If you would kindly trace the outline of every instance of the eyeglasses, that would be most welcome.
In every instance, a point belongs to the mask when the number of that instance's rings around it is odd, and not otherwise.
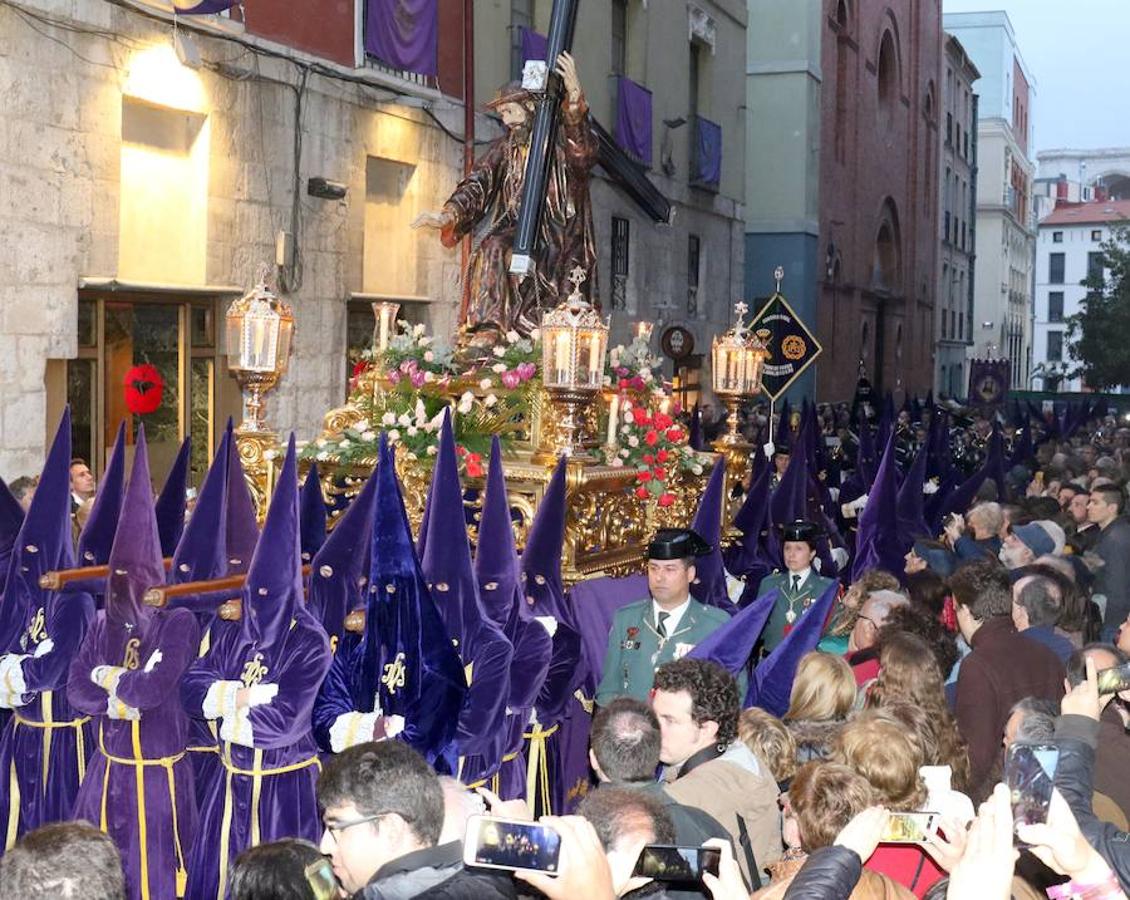
[[[868,623],[877,630],[881,627],[880,624],[873,619],[867,616],[859,615],[857,619]]]
[[[332,839],[335,845],[339,842],[341,833],[352,827],[363,824],[374,822],[392,814],[390,813],[380,813],[345,822],[334,823],[324,822],[324,827],[325,831]]]

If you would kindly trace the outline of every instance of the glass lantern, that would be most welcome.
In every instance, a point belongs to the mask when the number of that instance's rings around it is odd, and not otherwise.
[[[257,283],[248,293],[233,302],[226,312],[226,349],[229,369],[244,390],[248,392],[241,432],[268,432],[262,417],[263,395],[275,385],[287,369],[294,330],[294,318],[290,307],[272,292],[266,282],[267,267],[260,267]]]
[[[744,316],[749,307],[743,302],[735,303],[736,321],[732,328],[721,336],[715,336],[712,346],[712,386],[715,394],[723,400],[729,410],[728,421],[728,433],[720,440],[721,444],[732,446],[744,443],[738,429],[739,423],[739,412],[742,402],[755,396],[761,391],[763,368],[768,355],[767,349],[757,336],[749,331],[744,322]]]
[[[395,336],[397,316],[401,305],[395,302],[383,300],[371,303],[374,316],[375,324],[373,335],[373,347],[374,353],[383,353],[388,347],[390,339]]]

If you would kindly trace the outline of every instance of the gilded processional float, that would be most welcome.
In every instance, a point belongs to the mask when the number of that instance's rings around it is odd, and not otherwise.
[[[568,499],[562,569],[567,584],[594,575],[622,575],[642,568],[643,550],[656,527],[689,523],[717,455],[692,449],[685,417],[661,377],[661,360],[650,352],[651,322],[638,322],[631,343],[608,349],[609,321],[600,315],[589,183],[598,143],[569,47],[572,27],[566,3],[555,3],[548,41],[552,70],[543,63],[528,63],[523,80],[504,85],[490,104],[507,129],[485,151],[439,211],[421,213],[412,226],[436,229],[448,248],[478,229],[479,235],[466,272],[459,331],[453,342],[397,320],[396,303],[374,303],[374,341],[352,374],[347,404],[325,414],[321,434],[305,444],[300,455],[308,470],[315,463],[329,508],[338,516],[372,471],[382,430],[392,444],[412,527],[419,528],[445,410],[451,410],[465,488],[472,499],[481,487],[492,436],[498,434],[505,453],[504,469],[519,548],[560,455],[568,457]],[[263,395],[284,373],[295,324],[289,309],[261,280],[228,311],[228,350],[231,369],[247,393],[245,420],[237,433],[241,457],[261,511],[270,495],[274,459],[282,455],[277,435],[263,422]],[[727,460],[728,489],[747,474],[752,449],[738,433],[739,405],[759,393],[766,349],[745,323],[746,305],[738,303],[733,328],[712,342],[713,390],[730,408],[728,433],[713,446]],[[473,499],[466,510],[471,541],[475,541],[477,513]]]

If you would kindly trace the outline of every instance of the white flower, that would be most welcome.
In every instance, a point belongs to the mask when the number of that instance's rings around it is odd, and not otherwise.
[[[479,385],[480,389],[487,390],[492,386],[492,379],[488,378],[480,379]]]
[[[366,430],[368,431],[363,432],[361,436],[363,441],[368,442],[372,442],[376,440],[376,436],[375,432],[371,430]]]
[[[520,335],[514,330],[509,330],[506,334],[507,341],[512,344],[520,340]]]
[[[423,354],[423,358],[424,362],[430,363],[434,361],[434,351],[428,350]]]
[[[408,437],[415,437],[419,432],[419,428],[414,425],[409,425],[406,430]]]
[[[691,470],[693,474],[698,475],[703,474],[703,467],[700,465],[694,465]]]
[[[494,346],[492,351],[495,356],[500,358],[504,356],[507,352],[507,348],[500,345]]]
[[[531,341],[538,341],[540,338],[540,328],[534,328],[530,333],[529,337]]]
[[[264,458],[269,460],[277,458],[279,454],[277,449],[269,449],[263,452]]]
[[[367,418],[365,418],[356,423],[353,427],[356,431],[361,432],[369,431],[371,426]]]
[[[422,399],[418,397],[416,402],[415,411],[414,409],[416,424],[421,426],[426,420],[426,409]]]
[[[383,425],[394,425],[396,422],[396,414],[390,411],[385,413],[382,417],[381,421]]]
[[[623,459],[618,456],[612,459],[610,463],[612,467],[623,467]]]
[[[351,446],[351,442],[348,438],[343,438],[339,444],[339,449],[346,449]]]
[[[435,445],[431,445],[427,447],[426,452],[428,456],[432,456],[436,455],[437,451],[437,447]]]
[[[445,410],[441,409],[428,423],[427,428],[432,431],[439,429],[442,424]]]
[[[629,450],[623,447],[619,452],[620,457],[627,458],[630,454]]]
[[[609,363],[614,369],[620,366],[620,347],[615,347],[610,351],[609,358]]]
[[[501,374],[507,370],[506,364],[502,363],[497,363],[491,366],[491,371],[497,374]]]
[[[423,336],[425,334],[426,328],[425,324],[420,323],[415,325],[412,330],[412,334],[417,337]]]
[[[497,397],[493,394],[488,394],[484,401],[485,406],[489,408],[494,406],[497,402]]]
[[[430,346],[433,342],[433,338],[430,336],[424,336],[419,338],[417,342],[418,346],[425,347]]]
[[[472,406],[472,403],[468,401],[460,401],[456,408],[458,413],[464,415],[468,414],[471,410]]]
[[[435,376],[433,372],[429,370],[425,370],[424,375],[424,379],[425,383],[429,383],[435,380]]]
[[[631,433],[632,429],[629,425],[623,425],[621,428],[621,433],[626,435]]]
[[[414,452],[406,452],[406,458],[413,461],[419,458]]]
[[[645,380],[651,379],[651,371],[648,367],[644,367],[639,370],[639,376]]]
[[[469,391],[465,391],[460,398],[460,403],[472,403],[475,398],[473,392]]]
[[[406,413],[402,413],[396,420],[396,424],[405,427],[411,424],[412,420],[410,416]]]
[[[607,375],[603,375],[602,384],[605,386],[611,386],[611,376]]]
[[[391,429],[388,433],[388,439],[390,443],[396,443],[400,438],[400,432],[396,429]]]
[[[639,445],[639,439],[635,435],[629,436],[628,442],[629,446],[636,449]]]
[[[630,424],[634,423],[634,414],[629,410],[624,412],[623,417],[624,422],[630,425]]]
[[[327,443],[326,439],[322,438],[318,438],[315,442],[316,446],[320,448],[324,448]]]
[[[329,452],[324,450],[315,455],[317,456],[314,458],[318,461],[325,461],[329,459]]]

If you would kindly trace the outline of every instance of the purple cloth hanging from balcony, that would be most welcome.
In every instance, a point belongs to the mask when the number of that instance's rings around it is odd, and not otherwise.
[[[614,137],[619,146],[637,161],[650,168],[652,160],[652,92],[624,76],[618,76],[618,92],[617,115],[614,131]]]
[[[721,173],[722,141],[721,126],[707,119],[697,116],[695,120],[694,145],[694,169],[691,180],[697,183],[714,186],[719,185]]]
[[[526,27],[520,27],[520,42],[523,65],[527,60],[544,61],[547,54],[547,40],[546,36]]]
[[[237,4],[241,0],[194,0],[173,0],[173,6],[177,15],[202,15],[222,12]]]
[[[365,51],[393,69],[429,76],[437,75],[437,41],[438,27],[437,0],[367,0],[365,23]]]

